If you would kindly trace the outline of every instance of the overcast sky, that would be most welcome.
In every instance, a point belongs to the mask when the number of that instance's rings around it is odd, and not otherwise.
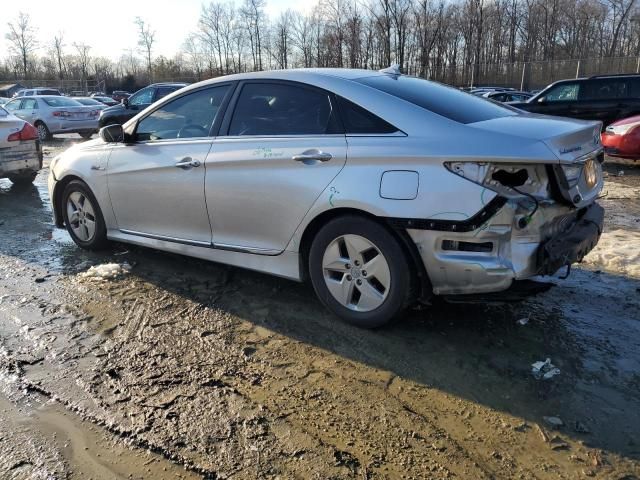
[[[156,33],[155,55],[171,56],[179,50],[188,33],[195,30],[202,5],[206,0],[113,0],[92,3],[85,0],[29,0],[25,2],[14,2],[7,0],[3,4],[3,13],[0,17],[0,55],[7,55],[7,43],[5,36],[8,30],[6,22],[15,19],[20,10],[29,14],[36,29],[41,48],[39,53],[44,54],[50,42],[58,31],[62,31],[67,49],[71,53],[73,42],[83,42],[92,46],[91,55],[96,56],[104,56],[116,59],[128,49],[137,49],[137,34],[134,20],[138,15],[151,24]],[[275,17],[288,8],[304,11],[310,10],[317,0],[267,0],[266,12],[271,17]],[[240,5],[242,0],[237,0],[235,4]]]

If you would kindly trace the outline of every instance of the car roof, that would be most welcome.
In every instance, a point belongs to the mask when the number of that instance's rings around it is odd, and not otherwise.
[[[172,86],[183,87],[188,85],[187,83],[177,82],[162,82],[160,83],[155,83],[148,86],[152,86],[155,87],[162,86]],[[121,91],[117,91],[117,92],[128,93],[128,92]]]

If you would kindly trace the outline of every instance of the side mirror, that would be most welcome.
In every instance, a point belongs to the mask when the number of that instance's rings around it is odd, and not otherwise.
[[[123,97],[125,98],[122,98],[121,102],[125,108],[129,108],[129,101],[127,97]]]
[[[544,103],[545,101],[545,97],[541,97],[537,99],[537,103]]]
[[[100,129],[99,135],[102,140],[107,143],[119,143],[124,141],[124,131],[122,125],[115,124],[106,126]]]

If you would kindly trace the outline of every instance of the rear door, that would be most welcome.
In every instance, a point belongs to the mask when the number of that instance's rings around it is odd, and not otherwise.
[[[276,254],[283,251],[298,226],[317,198],[344,166],[346,159],[346,140],[338,120],[331,95],[325,91],[294,82],[253,81],[240,84],[219,135],[214,141],[212,150],[208,157],[205,190],[215,246],[241,250],[262,254]]]
[[[119,229],[126,233],[152,237],[164,240],[205,245],[211,245],[211,231],[204,192],[205,180],[205,162],[213,141],[210,135],[214,123],[229,91],[230,84],[196,90],[171,100],[141,119],[136,127],[133,144],[116,144],[113,148],[108,165],[108,189]]]
[[[624,78],[605,78],[601,79],[591,79],[584,82],[580,95],[580,107],[576,118],[602,121],[605,126],[619,118],[620,112],[624,109],[626,101],[629,96],[627,89],[627,80]]]

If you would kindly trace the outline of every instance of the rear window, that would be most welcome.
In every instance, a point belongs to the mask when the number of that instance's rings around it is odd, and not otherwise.
[[[346,134],[386,134],[398,132],[400,130],[365,109],[342,97],[337,96],[337,99]]]
[[[362,78],[356,81],[407,101],[446,118],[465,124],[483,121],[517,114],[514,110],[487,100],[441,84],[411,76],[399,76],[382,75]]]
[[[83,98],[79,99],[73,99],[84,105],[101,105],[101,103],[96,100],[89,98]]]
[[[38,90],[36,91],[38,95],[61,95],[59,91],[54,89],[41,89],[43,90]]]
[[[61,97],[53,97],[43,98],[44,102],[48,105],[52,107],[68,107],[81,106],[82,104],[75,100],[68,98],[60,96]]]

